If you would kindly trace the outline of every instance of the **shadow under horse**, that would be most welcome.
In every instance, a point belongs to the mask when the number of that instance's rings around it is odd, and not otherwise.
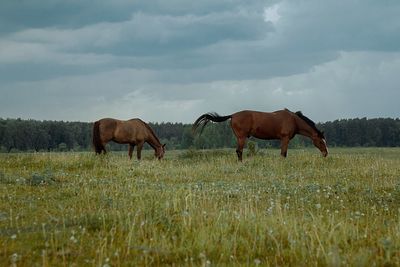
[[[110,141],[113,141],[120,144],[129,144],[129,151],[128,153],[131,160],[132,154],[135,146],[137,146],[137,159],[141,160],[141,153],[144,143],[147,142],[155,151],[155,156],[159,159],[163,158],[165,151],[165,144],[161,144],[158,138],[150,126],[142,120],[137,118],[125,121],[109,118],[104,118],[94,122],[92,141],[96,154],[106,153],[105,145]]]
[[[256,138],[267,140],[279,139],[281,142],[281,156],[286,157],[289,142],[297,133],[310,138],[315,146],[319,149],[325,158],[328,154],[328,150],[326,141],[323,132],[317,129],[314,122],[305,116],[299,111],[294,113],[287,109],[272,112],[264,112],[245,110],[226,116],[220,116],[216,113],[207,113],[202,115],[195,121],[192,130],[196,131],[199,126],[201,126],[201,133],[208,122],[222,122],[231,119],[231,127],[237,139],[237,147],[236,151],[239,161],[242,161],[243,149],[247,138],[252,136]]]

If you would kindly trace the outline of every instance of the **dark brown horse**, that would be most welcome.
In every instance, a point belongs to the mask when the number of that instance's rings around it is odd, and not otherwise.
[[[281,155],[286,158],[289,141],[297,134],[299,134],[310,138],[315,146],[321,151],[324,157],[326,157],[328,153],[326,142],[323,132],[319,131],[316,127],[314,122],[305,116],[299,111],[294,113],[286,109],[269,113],[265,112],[251,111],[247,110],[238,112],[227,116],[220,116],[216,113],[207,113],[200,116],[195,122],[193,126],[194,131],[200,126],[202,125],[201,132],[209,121],[217,122],[222,122],[231,119],[231,127],[237,139],[237,148],[236,152],[239,160],[242,161],[242,154],[246,139],[251,136],[261,139],[271,140],[272,139],[281,139]]]
[[[165,143],[163,146],[148,124],[139,119],[133,119],[125,121],[109,118],[105,118],[94,122],[93,130],[93,137],[92,141],[96,154],[106,153],[105,146],[107,142],[112,141],[122,144],[129,144],[129,157],[132,158],[133,149],[137,145],[137,157],[139,161],[141,158],[141,151],[145,142],[147,142],[155,151],[155,155],[159,160],[164,156],[165,150]]]

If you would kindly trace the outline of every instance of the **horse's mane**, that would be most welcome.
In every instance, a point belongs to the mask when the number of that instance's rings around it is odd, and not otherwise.
[[[322,132],[318,129],[313,121],[304,115],[303,115],[301,111],[298,111],[294,113],[298,116],[304,121],[317,132],[319,137],[324,138],[325,138],[323,132]]]
[[[151,133],[157,141],[157,142],[161,144],[161,143],[157,136],[153,130],[147,123],[140,119],[139,119]]]

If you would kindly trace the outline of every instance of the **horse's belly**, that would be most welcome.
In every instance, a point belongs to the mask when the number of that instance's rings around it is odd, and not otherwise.
[[[279,139],[279,137],[275,135],[269,134],[252,134],[253,137],[260,139],[268,140]]]
[[[278,131],[274,128],[267,127],[263,127],[259,126],[260,127],[256,127],[251,133],[251,137],[252,136],[256,138],[267,140],[275,139],[279,139],[280,138],[279,131]]]

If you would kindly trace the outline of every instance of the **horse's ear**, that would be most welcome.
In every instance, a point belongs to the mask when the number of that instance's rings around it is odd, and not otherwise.
[[[166,144],[163,144],[162,147],[165,148]]]

